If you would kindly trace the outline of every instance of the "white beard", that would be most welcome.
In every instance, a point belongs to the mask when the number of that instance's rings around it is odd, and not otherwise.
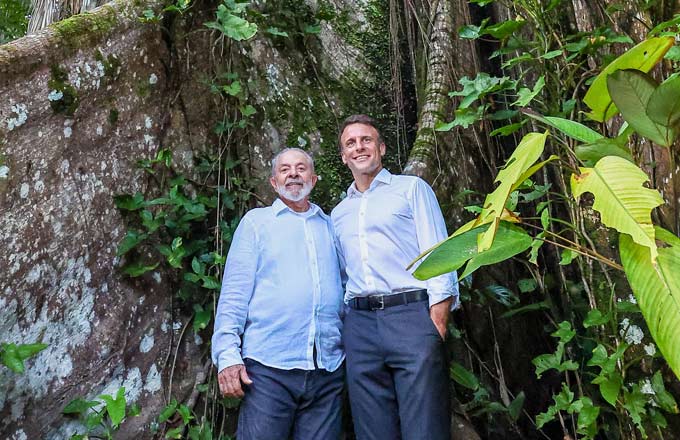
[[[297,191],[290,191],[286,189],[285,185],[278,185],[276,191],[281,197],[293,202],[297,202],[302,200],[306,197],[311,193],[312,187],[311,183],[303,183],[301,189]]]

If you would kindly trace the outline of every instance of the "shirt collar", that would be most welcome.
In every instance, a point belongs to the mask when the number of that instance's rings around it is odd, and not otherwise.
[[[378,184],[391,184],[392,174],[386,168],[382,168],[381,170],[375,177],[371,183],[367,191],[374,189]],[[362,193],[357,190],[354,180],[347,190],[347,196],[350,197],[361,196]]]
[[[310,202],[310,206],[309,210],[302,213],[298,213],[292,210],[279,198],[277,198],[272,205],[272,207],[276,216],[287,210],[292,213],[299,214],[308,214],[310,217],[317,214],[321,210],[318,206]]]

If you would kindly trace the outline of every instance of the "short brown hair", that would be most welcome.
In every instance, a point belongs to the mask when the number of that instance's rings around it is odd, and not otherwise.
[[[341,152],[342,149],[341,137],[346,127],[353,124],[362,124],[370,126],[375,129],[378,135],[377,145],[380,145],[384,143],[380,130],[377,125],[376,121],[368,115],[362,114],[356,114],[348,117],[344,120],[340,127],[338,134],[338,147]]]

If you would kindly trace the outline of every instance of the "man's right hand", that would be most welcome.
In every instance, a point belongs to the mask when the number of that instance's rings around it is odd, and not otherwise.
[[[244,396],[244,392],[242,387],[242,383],[248,385],[253,384],[249,377],[243,364],[237,364],[225,368],[218,373],[218,381],[221,393],[225,397],[236,398],[240,398]]]

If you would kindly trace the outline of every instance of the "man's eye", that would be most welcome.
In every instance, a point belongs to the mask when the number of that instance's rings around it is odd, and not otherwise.
[[[366,139],[365,137],[362,141],[365,143],[370,143],[372,140],[372,138],[368,137]]]

